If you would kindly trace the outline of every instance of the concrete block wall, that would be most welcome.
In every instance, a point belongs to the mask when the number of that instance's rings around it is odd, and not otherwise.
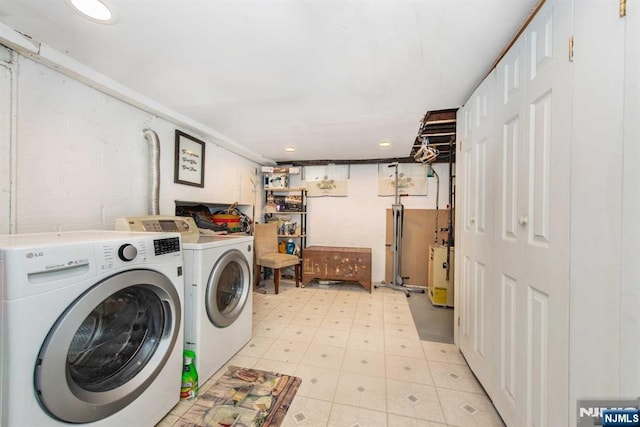
[[[18,56],[19,63],[12,77],[17,80],[17,104],[15,150],[16,154],[15,211],[15,231],[20,233],[93,229],[113,229],[115,217],[148,214],[148,144],[143,135],[144,128],[151,128],[158,134],[161,144],[160,214],[174,215],[175,200],[254,204],[259,193],[255,193],[251,181],[259,165],[206,141],[205,188],[174,184],[174,146],[176,125],[132,106],[24,57]],[[203,139],[200,135],[181,129],[196,138]],[[0,214],[6,222],[6,209]]]

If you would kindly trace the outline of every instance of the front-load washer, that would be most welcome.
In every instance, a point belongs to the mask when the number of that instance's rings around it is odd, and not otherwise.
[[[116,226],[120,229],[126,229],[136,231],[152,231],[167,230],[181,231],[183,238],[183,254],[185,274],[185,348],[196,352],[195,364],[201,384],[208,379],[252,339],[252,300],[253,236],[233,234],[229,235],[200,236],[196,225],[191,217],[148,216],[123,218],[116,220]]]
[[[183,346],[183,283],[181,242],[179,233],[127,233],[110,231],[0,235],[0,288],[2,303],[2,323],[0,329],[1,375],[0,424],[4,426],[57,426],[73,424],[92,426],[112,426],[127,425],[152,426],[163,418],[179,401]]]
[[[253,257],[252,250],[253,236],[232,237],[202,236],[197,243],[185,243],[183,253],[185,272],[185,347],[196,352],[196,368],[203,381],[209,378],[252,339],[252,294],[251,290]]]

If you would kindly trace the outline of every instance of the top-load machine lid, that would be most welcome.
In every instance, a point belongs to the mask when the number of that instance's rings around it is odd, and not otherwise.
[[[181,233],[183,243],[197,243],[200,236],[200,232],[193,218],[189,217],[153,215],[151,216],[127,217],[116,218],[115,230],[143,232],[177,232]]]

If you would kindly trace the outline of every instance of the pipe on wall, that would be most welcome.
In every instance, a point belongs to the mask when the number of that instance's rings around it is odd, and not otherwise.
[[[160,145],[159,138],[156,132],[149,128],[143,130],[143,134],[146,140],[149,144],[148,159],[148,214],[153,215],[159,215],[159,203],[160,181]]]
[[[6,64],[10,75],[10,85],[11,89],[10,100],[10,132],[9,136],[10,176],[9,192],[10,192],[9,201],[10,205],[9,210],[9,233],[14,234],[18,232],[17,219],[17,204],[18,200],[17,195],[17,132],[18,102],[18,55],[15,51],[10,51],[10,62]]]
[[[435,225],[434,246],[437,246],[438,242],[438,230],[439,224],[438,225],[439,202],[439,195],[440,181],[439,176],[433,167],[433,166],[430,162],[428,166],[433,174],[436,178],[436,190],[435,221]]]

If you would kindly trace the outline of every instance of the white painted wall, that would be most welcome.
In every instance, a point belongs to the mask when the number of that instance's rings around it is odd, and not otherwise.
[[[307,246],[316,245],[370,247],[372,251],[372,281],[377,282],[384,280],[385,268],[385,232],[386,212],[394,202],[394,197],[378,197],[378,166],[374,164],[351,165],[347,197],[317,197],[308,199],[307,238]],[[428,178],[427,196],[412,196],[402,197],[401,201],[405,209],[436,209],[436,177]],[[434,167],[440,178],[439,207],[442,211],[439,220],[440,227],[446,227],[447,223],[446,209],[448,201],[449,169],[448,164],[435,164]],[[291,186],[302,186],[299,175],[293,175],[291,181]],[[425,239],[433,239],[432,235],[425,235]]]
[[[160,214],[174,214],[175,200],[230,203],[235,201],[254,205],[259,194],[254,191],[250,180],[259,165],[206,141],[205,188],[173,184],[174,140],[175,124],[127,104],[22,56],[18,56],[17,87],[17,126],[14,146],[17,161],[15,166],[17,178],[15,185],[16,211],[15,231],[20,233],[88,229],[113,229],[115,218],[121,216],[142,215],[147,213],[148,175],[148,146],[142,131],[148,127],[156,131],[161,142]],[[3,207],[0,217],[0,223],[8,217],[7,209]],[[185,131],[194,137],[204,139],[199,135]]]
[[[640,394],[640,338],[638,334],[640,327],[640,314],[638,310],[638,301],[640,301],[640,263],[637,262],[640,251],[640,196],[640,170],[638,166],[640,159],[640,121],[640,83],[637,78],[640,74],[640,10],[635,6],[627,11],[625,50],[624,145],[622,157],[623,161],[622,224],[621,299],[620,317],[621,327],[620,360],[621,370],[621,396],[631,396]]]
[[[624,118],[624,21],[608,1],[575,2],[575,39],[589,48],[580,51],[579,58],[573,65],[572,146],[570,167],[572,184],[571,201],[571,268],[570,319],[570,401],[575,404],[576,399],[594,396],[622,397],[621,380],[626,374],[620,370],[621,352],[621,262],[623,176],[622,164]],[[598,337],[596,347],[593,337]]]

